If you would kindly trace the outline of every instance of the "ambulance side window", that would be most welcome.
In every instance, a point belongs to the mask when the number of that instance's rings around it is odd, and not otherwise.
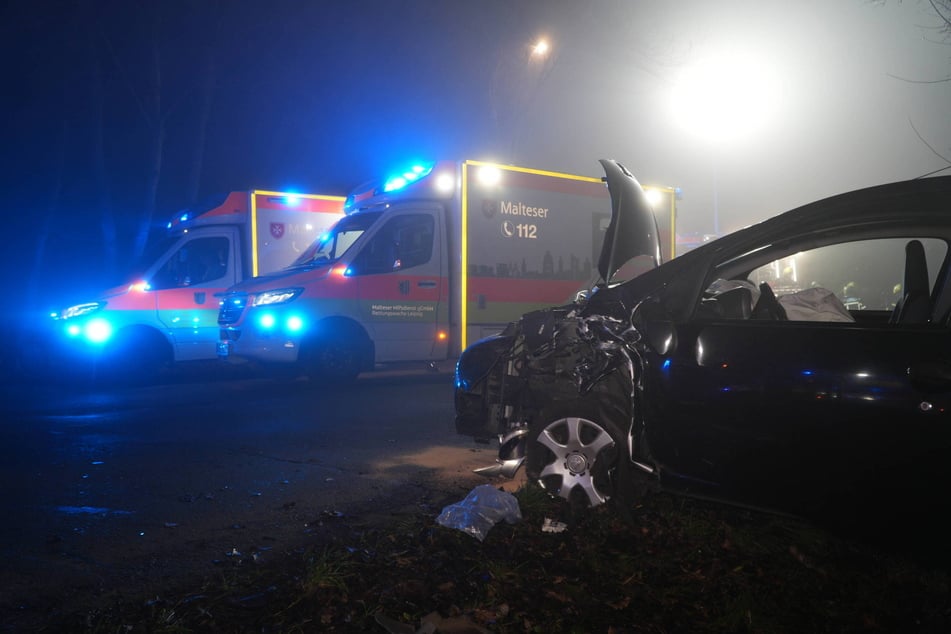
[[[363,249],[351,267],[356,275],[385,273],[403,270],[426,263],[432,258],[434,232],[434,218],[427,214],[414,214],[395,217],[386,222]]]
[[[228,237],[217,237],[197,238],[182,245],[155,274],[150,282],[151,290],[160,290],[210,284],[223,278],[227,272],[230,248]]]

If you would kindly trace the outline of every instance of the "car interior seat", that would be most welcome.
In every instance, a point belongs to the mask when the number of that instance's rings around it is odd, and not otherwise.
[[[918,240],[911,240],[906,245],[905,250],[906,254],[902,294],[894,309],[888,323],[899,324],[917,324],[926,323],[930,320],[932,309],[932,304],[926,258],[922,243]]]
[[[760,291],[760,296],[752,310],[751,319],[758,320],[787,321],[788,319],[785,309],[779,302],[772,289],[766,282],[762,282],[759,287]]]
[[[723,292],[717,295],[717,304],[719,311],[721,317],[729,319],[749,319],[752,312],[752,292],[747,288],[735,288]]]

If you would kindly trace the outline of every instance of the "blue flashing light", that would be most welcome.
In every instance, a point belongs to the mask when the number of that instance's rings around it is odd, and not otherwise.
[[[274,315],[270,313],[266,313],[260,317],[259,322],[260,326],[266,329],[270,329],[274,327],[276,321]]]
[[[671,360],[670,359],[666,359],[662,364],[662,369],[666,371],[667,370],[669,369],[671,364]]]
[[[385,192],[395,191],[404,188],[408,183],[404,177],[400,176],[395,176],[397,177],[392,177],[385,182],[384,189]]]
[[[169,229],[171,229],[172,225],[172,223],[170,220],[167,224],[166,228]]]
[[[804,376],[811,376],[815,373],[811,370],[804,370],[800,373]]]
[[[390,192],[399,190],[427,176],[433,170],[433,165],[414,165],[414,166],[398,175],[392,176],[385,181],[383,188],[383,192]]]
[[[81,334],[82,330],[78,324],[71,324],[66,328],[66,332],[69,336],[76,337]]]
[[[287,329],[291,332],[296,332],[300,331],[303,327],[303,321],[300,317],[295,315],[288,318],[286,323]]]
[[[104,319],[99,318],[91,320],[85,325],[84,332],[86,339],[93,343],[102,343],[108,340],[112,335],[112,328],[108,321]]]
[[[295,194],[290,194],[286,196],[285,201],[287,205],[297,205],[300,201],[300,197]]]

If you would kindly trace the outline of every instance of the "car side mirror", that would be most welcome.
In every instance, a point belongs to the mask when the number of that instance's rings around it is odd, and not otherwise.
[[[651,320],[645,322],[641,325],[641,329],[649,346],[656,352],[663,356],[671,354],[677,348],[677,336],[675,324],[668,320]]]

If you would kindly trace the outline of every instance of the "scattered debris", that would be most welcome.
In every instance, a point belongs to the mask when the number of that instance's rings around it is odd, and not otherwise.
[[[502,519],[512,525],[522,519],[517,499],[511,494],[487,483],[474,488],[462,502],[446,506],[436,520],[439,525],[460,530],[475,537],[480,541],[484,540],[489,530]]]
[[[564,532],[567,528],[567,524],[559,521],[550,519],[546,517],[543,522],[542,529],[543,532],[554,533],[559,533]]]

